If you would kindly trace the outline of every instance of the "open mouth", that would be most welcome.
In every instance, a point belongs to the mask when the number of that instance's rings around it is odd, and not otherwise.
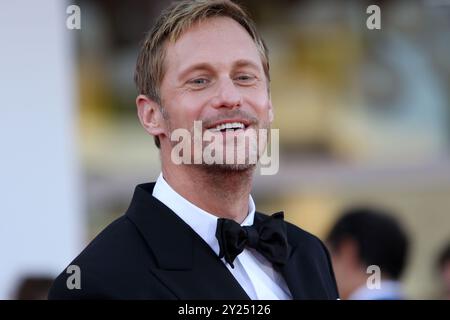
[[[221,133],[237,131],[238,130],[243,130],[247,128],[249,126],[241,122],[230,122],[228,123],[222,123],[215,126],[209,128],[209,130],[213,131],[214,132],[221,132]]]

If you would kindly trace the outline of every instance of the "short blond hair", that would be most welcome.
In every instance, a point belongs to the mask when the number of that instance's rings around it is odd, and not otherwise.
[[[173,42],[177,41],[182,34],[194,24],[202,21],[208,18],[223,16],[232,18],[245,28],[253,40],[260,54],[264,71],[268,82],[270,81],[269,69],[268,50],[262,38],[258,33],[254,23],[241,6],[229,0],[185,0],[183,1],[175,2],[161,13],[152,29],[147,34],[142,43],[137,60],[134,78],[139,94],[143,94],[159,104],[161,106],[160,86],[165,72],[164,64],[165,52],[165,45],[167,41]],[[159,148],[159,141],[155,136],[155,143]]]

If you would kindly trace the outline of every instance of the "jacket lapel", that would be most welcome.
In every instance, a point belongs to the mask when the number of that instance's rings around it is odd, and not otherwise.
[[[149,271],[158,278],[180,299],[249,299],[249,297],[226,267],[206,242],[169,208],[152,196],[154,183],[137,185],[129,210],[125,214],[134,223],[146,242],[156,262],[156,266],[149,266]]]
[[[296,253],[297,249],[296,244],[291,243],[291,239],[288,233],[288,260],[284,266],[279,268],[275,267],[277,271],[281,273],[284,278],[294,300],[295,299],[302,299],[304,293],[301,289],[301,280],[299,279],[297,266],[292,263],[297,261],[296,257]],[[261,223],[267,217],[267,215],[257,212],[255,214],[255,222]]]
[[[290,233],[295,231],[291,228],[287,228],[288,252],[288,261],[281,267],[275,267],[283,276],[292,295],[293,299],[297,300],[310,299],[325,299],[329,298],[326,290],[326,286],[323,274],[327,270],[323,270],[319,267],[324,263],[316,261],[315,257],[318,253],[314,251],[318,248],[311,248],[310,241],[298,241],[298,236],[296,237]],[[260,220],[265,219],[266,215],[257,212],[255,215],[255,219]]]
[[[330,287],[332,279],[330,277],[329,272],[325,267],[327,262],[316,257],[321,254],[319,253],[317,248],[311,248],[301,242],[297,247],[293,249],[290,257],[288,261],[280,270],[286,281],[290,289],[294,299],[337,299],[332,293]]]

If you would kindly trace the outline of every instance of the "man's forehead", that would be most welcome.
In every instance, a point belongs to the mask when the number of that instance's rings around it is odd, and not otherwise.
[[[184,39],[192,37],[199,42],[202,38],[207,38],[211,36],[218,37],[222,37],[228,35],[230,31],[235,36],[243,36],[248,40],[252,41],[251,36],[243,26],[235,20],[230,17],[224,16],[219,16],[215,17],[210,17],[197,21],[181,33],[174,43],[182,43]]]
[[[167,43],[166,50],[166,58],[171,66],[183,69],[191,65],[206,63],[219,64],[235,64],[241,61],[248,61],[254,64],[262,67],[261,58],[255,43],[244,27],[234,20],[227,17],[213,17],[197,23],[184,32],[176,41]]]

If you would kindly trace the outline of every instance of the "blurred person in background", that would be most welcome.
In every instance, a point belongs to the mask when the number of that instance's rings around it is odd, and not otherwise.
[[[20,281],[12,298],[15,300],[46,300],[49,290],[54,279],[52,277],[35,275],[28,275],[23,277]]]
[[[345,211],[332,228],[326,240],[331,254],[339,292],[342,299],[361,300],[394,300],[405,299],[400,279],[406,263],[409,245],[407,235],[397,220],[393,218],[391,213],[381,209],[370,207],[355,207]],[[367,282],[372,273],[372,269],[368,266],[377,266],[381,272],[379,279],[381,280],[378,287],[370,287]]]
[[[330,258],[324,245],[318,238],[285,221],[281,211],[269,217],[256,211],[250,194],[255,163],[176,164],[171,155],[175,147],[172,134],[175,129],[182,128],[191,133],[195,120],[203,120],[202,132],[209,132],[217,139],[228,133],[238,136],[250,129],[268,129],[273,119],[273,113],[269,87],[269,68],[267,50],[252,21],[239,6],[230,1],[222,0],[213,1],[199,0],[175,3],[163,12],[143,43],[138,59],[135,77],[139,92],[136,102],[140,121],[146,131],[153,137],[160,152],[162,172],[157,181],[137,186],[128,212],[102,231],[71,264],[79,267],[81,280],[79,288],[68,289],[67,282],[72,275],[64,272],[56,279],[49,295],[53,299],[271,299],[337,299],[338,295]],[[226,146],[224,141],[218,149]]]
[[[438,270],[438,274],[443,290],[441,298],[448,300],[450,300],[450,243],[448,243],[446,247],[442,250],[438,258],[437,264]]]

